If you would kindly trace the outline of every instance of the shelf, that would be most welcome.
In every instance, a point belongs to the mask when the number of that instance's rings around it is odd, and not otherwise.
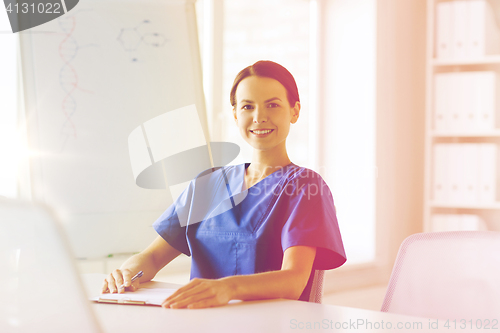
[[[494,210],[499,209],[500,211],[500,202],[488,204],[478,204],[474,205],[460,204],[456,204],[436,203],[433,202],[429,205],[433,208],[445,208],[466,209],[483,209]]]
[[[486,137],[484,138],[491,137],[500,137],[500,130],[491,130],[493,131],[477,132],[459,132],[451,133],[453,132],[448,133],[442,132],[431,132],[431,136],[434,137],[445,137],[443,138],[450,137]]]
[[[438,144],[446,144],[450,143],[461,144],[481,144],[486,143],[495,144],[497,149],[500,143],[500,126],[489,129],[464,129],[433,128],[435,114],[434,109],[435,77],[436,73],[456,73],[472,71],[493,71],[497,74],[500,73],[500,54],[490,54],[466,58],[454,59],[450,58],[444,59],[435,57],[436,49],[437,20],[436,16],[437,12],[436,4],[450,0],[427,0],[427,42],[426,65],[426,105],[425,110],[426,120],[424,137],[425,143],[424,203],[424,231],[432,231],[432,215],[439,212],[454,214],[461,214],[466,213],[495,218],[500,214],[500,200],[492,203],[453,203],[437,202],[432,200],[433,194],[434,162],[434,146]],[[500,19],[500,0],[488,0],[488,4],[492,5],[497,20]],[[500,224],[491,226],[496,230],[500,229]],[[451,95],[451,99],[457,94]]]
[[[500,55],[491,55],[489,56],[485,56],[484,58],[470,59],[449,59],[445,60],[439,59],[432,59],[431,63],[432,63],[433,66],[443,66],[466,65],[472,65],[495,64],[500,64]]]

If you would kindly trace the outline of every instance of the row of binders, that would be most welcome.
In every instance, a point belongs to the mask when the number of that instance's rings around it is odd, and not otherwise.
[[[492,143],[436,143],[434,147],[433,172],[433,200],[435,204],[454,205],[486,205],[496,203],[497,199],[496,191],[498,178],[497,165],[497,145]]]
[[[436,58],[441,60],[454,59],[468,59],[481,58],[488,54],[495,54],[500,53],[500,36],[498,28],[496,24],[494,12],[487,0],[458,0],[449,2],[438,2],[436,5]]]
[[[497,73],[493,71],[472,71],[466,72],[436,73],[434,77],[434,128],[436,132],[444,133],[463,132],[477,132],[494,130],[496,127],[498,102],[496,103],[498,86]]]
[[[433,214],[431,220],[431,232],[450,231],[480,231],[487,230],[487,226],[484,220],[480,216],[471,214]]]

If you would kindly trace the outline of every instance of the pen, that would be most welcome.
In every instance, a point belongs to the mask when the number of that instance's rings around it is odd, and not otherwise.
[[[132,277],[131,282],[133,282],[137,279],[143,276],[143,272],[142,270],[140,271],[135,275]],[[124,288],[124,284],[123,284],[118,288],[120,289]]]

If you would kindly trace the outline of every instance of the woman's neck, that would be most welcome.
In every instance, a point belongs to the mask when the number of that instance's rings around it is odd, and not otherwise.
[[[246,177],[251,180],[257,181],[262,179],[291,163],[291,162],[287,154],[286,150],[282,150],[278,152],[274,151],[262,151],[254,149],[252,157],[252,161],[250,165],[246,171]]]

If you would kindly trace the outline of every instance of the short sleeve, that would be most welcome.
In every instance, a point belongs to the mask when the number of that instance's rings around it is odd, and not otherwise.
[[[176,207],[186,207],[186,204],[191,197],[193,188],[191,181],[189,185],[171,206],[153,223],[153,227],[158,234],[170,245],[179,251],[189,256],[191,255],[187,241],[186,234],[186,226],[181,225],[181,222]]]
[[[336,268],[345,263],[346,257],[338,224],[332,195],[329,188],[320,175],[313,171],[302,167],[287,184],[284,188],[282,195],[287,196],[288,206],[287,214],[289,214],[282,229],[281,238],[283,251],[292,246],[309,246],[318,248],[313,266],[314,269],[327,270]]]

